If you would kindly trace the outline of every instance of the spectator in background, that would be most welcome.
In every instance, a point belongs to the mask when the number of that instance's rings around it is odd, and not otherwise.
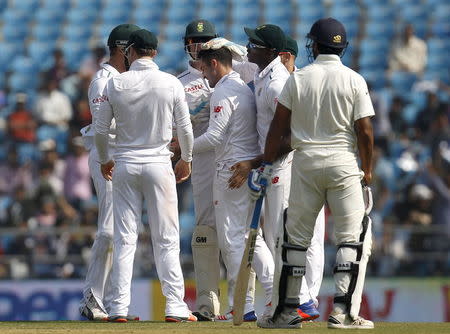
[[[6,224],[15,227],[27,226],[28,220],[34,216],[36,209],[36,207],[32,197],[28,196],[25,188],[23,185],[19,185],[14,192],[14,196],[12,202],[7,209],[7,217]]]
[[[64,179],[64,193],[69,203],[79,210],[83,202],[92,199],[92,187],[88,163],[88,158],[89,156],[84,147],[82,137],[76,137],[72,139],[72,152],[66,159],[67,166]]]
[[[437,94],[433,92],[427,92],[427,99],[425,107],[420,111],[416,119],[415,126],[418,132],[419,138],[421,138],[429,133],[430,127],[432,123],[439,111],[442,107],[442,104]]]
[[[41,152],[41,162],[42,166],[46,165],[49,173],[47,179],[53,190],[56,195],[60,195],[63,193],[64,183],[64,178],[66,167],[66,161],[60,158],[58,153],[56,150],[56,142],[52,139],[47,139],[47,140],[40,142],[38,147]]]
[[[66,65],[66,63],[63,52],[61,49],[56,49],[53,53],[53,61],[54,59],[53,66],[47,71],[47,75],[56,81],[58,85],[62,80],[68,76],[69,76],[70,72]]]
[[[8,151],[6,161],[0,163],[0,195],[13,196],[15,189],[21,185],[23,185],[28,191],[32,186],[32,176],[31,167],[29,164],[21,165],[18,159],[18,154],[15,146],[11,146]]]
[[[389,59],[389,69],[391,72],[398,71],[404,71],[419,75],[423,73],[427,62],[427,45],[423,40],[414,35],[414,29],[412,25],[408,23],[405,27],[401,36],[393,43]]]
[[[58,89],[58,83],[56,79],[49,75],[46,75],[43,83],[43,88],[38,95],[36,104],[35,113],[36,117],[41,123],[45,123],[50,125],[54,125],[63,130],[67,129],[69,120],[72,118],[72,106],[68,97]]]
[[[8,131],[9,139],[18,142],[33,143],[36,139],[36,122],[33,117],[31,113],[26,107],[27,95],[23,93],[17,93],[16,96],[16,103],[15,110],[9,115],[8,120]]]
[[[388,116],[389,118],[390,126],[392,130],[397,137],[402,137],[406,132],[408,125],[404,118],[404,108],[406,105],[406,101],[402,97],[398,96],[394,96],[392,100]]]
[[[71,120],[70,125],[71,129],[76,129],[76,132],[79,133],[79,130],[84,127],[92,123],[92,118],[87,97],[85,97],[80,99],[76,102],[76,105],[73,119]]]
[[[80,70],[79,71],[83,73],[88,74],[92,77],[101,67],[100,65],[104,62],[106,61],[106,50],[104,46],[100,45],[98,45],[91,50],[91,54],[85,58],[80,66]]]
[[[374,136],[375,139],[381,139],[388,138],[392,130],[391,128],[391,124],[389,119],[388,108],[385,100],[379,96],[375,90],[373,90],[372,86],[368,81],[368,86],[369,92],[375,112],[375,116],[372,120],[373,124]]]

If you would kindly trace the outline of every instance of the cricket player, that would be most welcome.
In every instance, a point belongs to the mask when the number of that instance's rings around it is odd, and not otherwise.
[[[258,326],[265,328],[301,328],[301,318],[297,312],[302,279],[305,274],[307,251],[311,244],[317,217],[326,200],[335,221],[335,237],[338,248],[334,273],[336,291],[333,310],[328,319],[328,328],[353,329],[373,329],[373,322],[358,317],[367,262],[371,251],[371,221],[367,215],[371,209],[365,205],[361,181],[369,184],[372,177],[372,158],[373,136],[370,119],[374,114],[366,82],[360,75],[343,65],[340,58],[348,45],[344,25],[332,18],[316,20],[307,36],[310,40],[307,47],[315,62],[293,73],[288,80],[279,98],[278,106],[267,137],[264,154],[264,164],[251,174],[250,190],[257,196],[264,181],[272,178],[273,164],[282,142],[286,136],[291,136],[291,144],[295,151],[292,166],[292,182],[283,240],[277,248],[273,299],[274,315],[258,320]],[[361,170],[358,165],[358,155],[361,161]]]
[[[156,36],[147,30],[141,29],[131,33],[125,55],[131,64],[129,71],[112,78],[107,84],[103,94],[99,97],[102,101],[99,108],[99,114],[95,126],[96,131],[95,142],[99,154],[102,175],[113,183],[114,221],[114,247],[112,277],[113,298],[108,319],[115,322],[125,322],[130,302],[130,292],[134,258],[143,203],[147,207],[156,267],[166,301],[165,313],[167,322],[197,321],[196,317],[192,315],[184,301],[184,281],[179,258],[179,227],[175,181],[181,182],[189,178],[192,155],[193,136],[189,113],[182,84],[173,76],[159,70],[153,59],[156,54],[157,42]],[[171,160],[172,153],[168,149],[172,136],[172,123],[176,124],[181,151],[181,158],[172,171]],[[108,147],[108,133],[113,116],[116,121],[116,146],[113,162]]]
[[[282,29],[275,25],[269,24],[264,24],[255,29],[245,28],[245,32],[250,37],[247,45],[248,57],[249,62],[257,63],[258,67],[253,80],[257,111],[257,119],[258,143],[262,154],[268,130],[274,115],[279,96],[290,74],[286,67],[282,64],[280,54],[287,46],[287,39]],[[293,154],[289,144],[278,153],[281,155],[274,164],[272,177],[270,185],[267,189],[264,204],[264,238],[273,256],[275,256],[275,246],[279,237],[282,232],[284,212],[287,207],[291,180],[291,166]],[[320,242],[314,244],[310,253],[315,255],[312,259],[312,265],[307,272],[314,272],[314,277],[320,276],[319,287],[323,273],[324,251],[323,244],[324,222],[324,209],[319,212],[317,228],[318,234],[316,239]],[[300,304],[298,311],[304,322],[318,318],[320,315],[316,307],[318,288],[315,296],[310,293],[307,282],[304,282],[300,297]],[[243,161],[231,167],[235,170],[234,178],[230,179],[230,188],[236,183],[241,185],[247,178],[251,168],[256,168],[260,164],[262,155],[251,161]]]
[[[90,320],[104,320],[108,318],[109,303],[111,299],[111,293],[109,281],[109,276],[112,264],[113,238],[113,216],[112,183],[105,180],[101,174],[98,153],[94,144],[94,139],[95,132],[94,125],[97,118],[101,99],[99,99],[109,79],[127,70],[125,63],[124,51],[129,37],[132,32],[141,28],[131,24],[121,24],[114,28],[109,35],[107,44],[110,52],[110,59],[105,63],[101,65],[101,69],[96,73],[89,87],[88,94],[89,104],[92,117],[92,124],[81,129],[85,147],[89,152],[89,168],[98,199],[98,229],[91,253],[92,253],[83,290],[83,298],[80,303],[80,314]],[[112,153],[114,149],[115,133],[115,123],[113,119],[109,134],[108,143]],[[139,320],[137,316],[127,315],[128,320]]]
[[[219,253],[213,199],[213,183],[215,172],[215,158],[214,147],[209,150],[193,154],[191,180],[192,184],[196,225],[192,238],[192,248],[196,285],[196,311],[194,315],[201,321],[210,321],[220,314],[219,291],[220,270]],[[183,84],[190,113],[193,130],[194,139],[205,133],[209,125],[210,113],[210,98],[214,90],[201,72],[198,56],[202,44],[218,36],[213,24],[205,19],[191,21],[186,27],[184,39],[185,50],[191,58],[187,69],[177,77]],[[247,69],[234,59],[232,65],[244,70],[242,76],[248,81],[254,77],[249,75]],[[253,289],[249,289],[248,302],[252,305],[254,298],[254,276],[251,280]],[[246,321],[256,320],[253,311],[243,316]],[[233,44],[230,42],[222,39],[224,43]]]
[[[279,54],[281,62],[286,68],[290,74],[298,69],[295,64],[295,63],[298,53],[298,45],[296,40],[291,37],[287,35],[286,36],[286,45],[285,47]]]
[[[256,112],[253,95],[250,89],[232,68],[232,53],[228,47],[222,44],[223,40],[212,40],[203,44],[199,57],[203,74],[208,80],[210,87],[214,88],[210,101],[210,114],[208,130],[194,140],[194,155],[206,151],[215,150],[215,166],[213,192],[218,243],[227,272],[228,288],[228,298],[230,310],[227,314],[216,317],[216,320],[223,321],[231,320],[233,315],[233,301],[234,289],[245,245],[245,235],[250,223],[254,206],[245,187],[230,189],[228,185],[228,180],[231,176],[230,167],[238,161],[252,159],[258,154],[256,125]],[[273,260],[270,251],[260,235],[256,241],[253,267],[266,295],[266,300],[269,304],[272,291]],[[247,301],[244,310],[244,314],[254,312],[254,304]]]

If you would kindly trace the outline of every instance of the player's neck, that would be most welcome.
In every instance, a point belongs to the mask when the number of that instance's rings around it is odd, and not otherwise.
[[[109,58],[108,64],[112,66],[120,73],[122,73],[126,71],[126,69],[123,57],[121,56],[113,56]]]

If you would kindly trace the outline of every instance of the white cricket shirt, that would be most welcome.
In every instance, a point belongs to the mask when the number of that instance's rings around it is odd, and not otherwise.
[[[356,135],[354,129],[354,122],[359,119],[374,115],[374,111],[366,83],[363,77],[343,64],[338,55],[319,55],[313,63],[295,72],[289,77],[279,98],[279,102],[292,111],[291,120],[291,147],[302,151],[320,148],[332,148],[347,149],[356,153]]]
[[[114,160],[134,163],[169,162],[172,154],[169,150],[169,144],[172,138],[172,124],[175,123],[182,154],[182,159],[188,162],[192,160],[192,149],[193,137],[187,102],[181,82],[172,75],[161,71],[151,59],[141,58],[132,63],[129,70],[109,80],[100,102],[99,114],[95,125],[96,135],[95,139],[101,164],[109,160],[108,153],[97,138],[108,134],[111,121],[114,116],[116,123],[116,144],[114,156]]]
[[[253,94],[251,90],[240,78],[238,73],[231,71],[230,73],[222,77],[216,85],[210,101],[210,117],[208,129],[204,134],[194,140],[194,154],[210,150],[215,148],[215,154],[216,162],[226,165],[231,165],[239,161],[251,159],[255,157],[260,153],[257,144],[258,135],[256,129],[256,109]]]
[[[202,72],[189,65],[188,70],[180,74],[178,78],[181,82],[183,84],[192,124],[194,136],[195,138],[203,134],[207,130],[209,122],[210,106],[210,97],[214,89],[209,87],[209,83],[203,75]]]
[[[90,110],[92,117],[92,121],[90,125],[83,127],[80,131],[83,137],[85,147],[88,151],[95,147],[94,143],[95,127],[95,121],[98,116],[98,109],[99,111],[101,93],[103,92],[108,81],[112,77],[120,74],[118,70],[107,63],[103,63],[100,70],[97,71],[92,80],[89,87],[88,92],[88,97]],[[115,136],[114,132],[115,128],[115,122],[113,119],[109,138],[109,144],[114,146]]]
[[[256,72],[254,78],[255,95],[257,112],[257,129],[259,138],[258,143],[262,154],[264,152],[265,144],[268,131],[272,120],[274,116],[279,96],[286,82],[290,75],[290,73],[282,63],[280,57],[276,57],[264,70]]]

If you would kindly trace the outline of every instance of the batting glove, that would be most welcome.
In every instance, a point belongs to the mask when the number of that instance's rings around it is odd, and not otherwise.
[[[247,51],[245,47],[238,44],[232,42],[222,37],[217,37],[207,42],[202,44],[201,49],[204,50],[216,50],[221,48],[224,47],[231,51],[233,59],[240,62],[244,60],[247,54]]]
[[[365,215],[369,215],[372,209],[373,205],[373,200],[371,188],[367,185],[363,183],[362,186],[363,192],[363,196],[365,207]]]
[[[253,201],[257,201],[259,197],[264,196],[265,190],[270,183],[271,178],[273,170],[273,167],[271,163],[263,163],[260,167],[256,169],[252,169],[249,175],[248,180],[248,184],[250,191],[250,196]]]

